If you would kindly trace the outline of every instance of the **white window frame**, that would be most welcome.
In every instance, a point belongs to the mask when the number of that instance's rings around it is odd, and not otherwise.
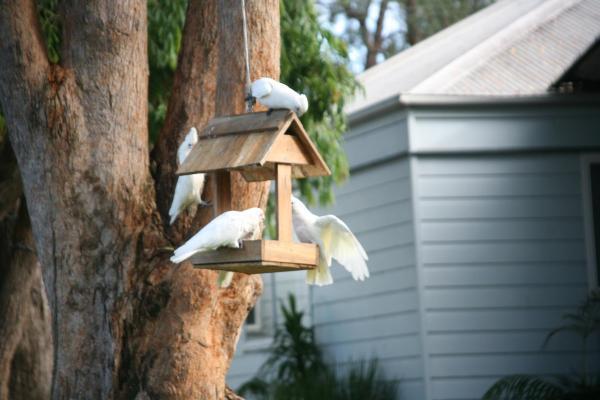
[[[586,261],[588,273],[588,285],[591,290],[598,288],[598,271],[596,251],[594,222],[590,167],[593,164],[600,164],[600,153],[586,154],[581,156],[581,168],[582,190],[584,227],[586,254]]]

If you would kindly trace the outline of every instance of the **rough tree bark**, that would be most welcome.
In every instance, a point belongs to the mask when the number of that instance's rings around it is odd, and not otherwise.
[[[171,229],[165,227],[166,207],[174,181],[173,175],[176,145],[192,123],[201,128],[216,110],[223,114],[241,110],[243,80],[239,61],[222,61],[223,57],[241,58],[240,37],[234,37],[240,29],[239,1],[189,1],[183,47],[166,125],[155,151],[156,172],[154,181],[150,175],[147,123],[146,1],[138,0],[123,2],[67,1],[62,5],[63,39],[60,65],[49,65],[40,34],[33,0],[14,2],[0,0],[0,100],[21,174],[34,237],[50,305],[55,351],[51,393],[53,399],[80,398],[220,399],[231,395],[225,389],[225,378],[243,322],[261,290],[260,277],[237,276],[229,290],[218,290],[213,271],[195,271],[188,262],[175,266],[168,261],[168,248],[177,245],[208,219],[206,210]],[[279,58],[278,1],[247,0],[253,74],[277,77]],[[235,178],[232,185],[238,208],[265,204],[268,185],[249,186]],[[214,109],[214,93],[218,89],[220,102]],[[221,69],[217,78],[215,64]]]
[[[18,168],[10,146],[4,138],[6,134],[0,130],[0,317],[0,400],[46,400],[49,396],[52,371],[52,344],[49,308],[41,276],[41,269],[36,256],[29,221],[24,203]]]

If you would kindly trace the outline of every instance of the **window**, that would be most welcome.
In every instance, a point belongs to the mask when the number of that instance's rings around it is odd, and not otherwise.
[[[249,333],[257,333],[261,331],[261,303],[260,298],[256,303],[254,307],[250,311],[245,321],[246,331]]]
[[[583,198],[584,206],[584,217],[588,271],[590,288],[596,288],[600,286],[600,154],[593,156],[585,156],[582,160]]]

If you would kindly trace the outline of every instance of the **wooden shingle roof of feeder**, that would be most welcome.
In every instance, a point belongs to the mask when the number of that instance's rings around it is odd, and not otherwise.
[[[261,112],[214,118],[204,130],[199,140],[177,172],[178,175],[212,172],[226,170],[239,170],[247,181],[260,181],[276,179],[276,164],[290,164],[292,168],[292,178],[300,178],[330,175],[331,172],[313,144],[296,115],[289,110],[276,110],[271,113]]]

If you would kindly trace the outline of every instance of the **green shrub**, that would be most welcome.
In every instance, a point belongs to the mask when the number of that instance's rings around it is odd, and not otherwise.
[[[337,372],[324,361],[322,352],[315,340],[313,328],[304,326],[302,320],[304,313],[298,310],[294,296],[289,294],[287,307],[282,304],[281,309],[284,319],[283,327],[277,331],[271,353],[254,378],[242,385],[237,391],[242,395],[252,395],[255,399],[268,400],[318,400],[322,399],[333,400],[389,400],[396,399],[397,387],[395,383],[386,380],[379,369],[377,360],[355,362],[345,373]]]
[[[582,352],[581,367],[579,372],[574,375],[557,375],[552,381],[531,375],[514,375],[502,378],[493,384],[483,396],[483,400],[600,400],[600,375],[590,373],[588,362],[589,351],[588,347],[589,341],[595,334],[600,332],[600,290],[591,293],[588,297],[578,308],[576,312],[563,315],[564,324],[548,333],[544,342],[544,347],[557,333],[570,332],[575,334],[581,338]]]

